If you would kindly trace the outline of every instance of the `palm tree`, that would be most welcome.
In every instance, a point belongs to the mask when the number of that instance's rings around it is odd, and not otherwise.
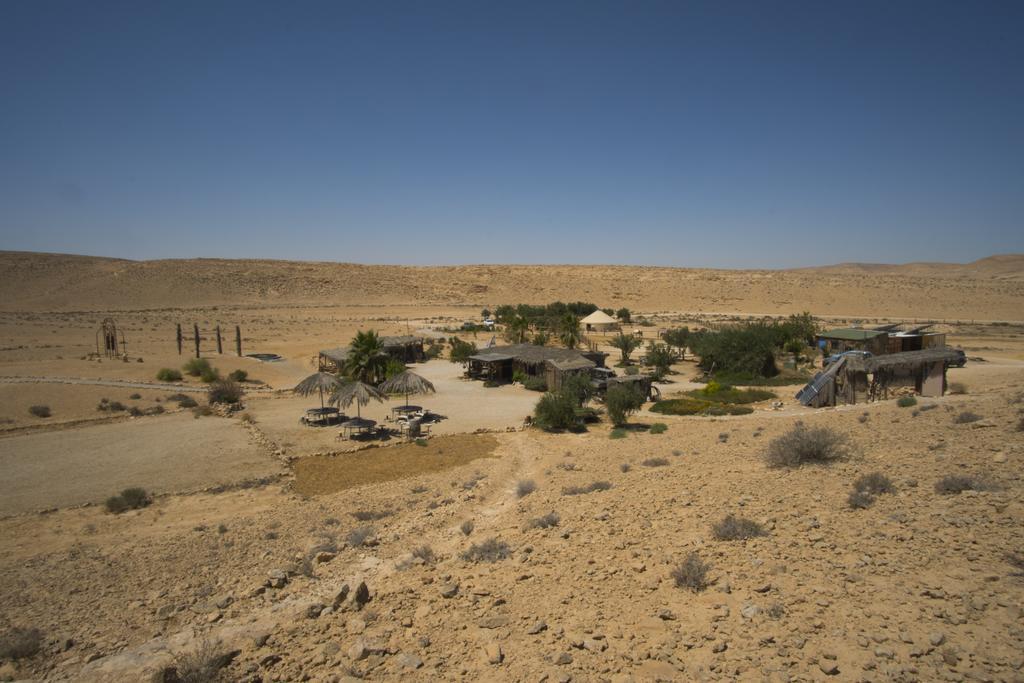
[[[507,324],[506,333],[510,342],[517,343],[524,343],[530,326],[528,319],[521,315],[517,315]]]
[[[567,313],[561,318],[560,325],[559,339],[568,349],[574,349],[579,345],[582,340],[582,335],[580,331],[580,318],[572,313]]]
[[[634,336],[621,332],[608,343],[613,347],[621,351],[622,365],[628,365],[631,353],[641,346],[642,342]]]
[[[388,356],[384,350],[382,342],[374,330],[364,332],[359,330],[351,342],[349,355],[345,362],[345,372],[350,379],[375,385],[384,375],[388,360]]]

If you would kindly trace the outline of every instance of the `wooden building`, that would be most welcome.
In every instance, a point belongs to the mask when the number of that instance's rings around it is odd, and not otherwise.
[[[485,349],[469,357],[467,374],[472,378],[498,382],[510,382],[516,372],[532,377],[544,378],[549,389],[556,390],[560,388],[563,378],[571,373],[582,372],[588,373],[592,367],[604,367],[607,354],[599,351],[585,351],[524,344],[516,344]]]
[[[883,330],[876,330],[856,328],[841,328],[818,334],[819,345],[826,356],[852,350],[867,351],[875,355],[880,355],[888,352],[888,333]]]

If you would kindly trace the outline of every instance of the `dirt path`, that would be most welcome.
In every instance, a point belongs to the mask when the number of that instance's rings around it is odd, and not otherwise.
[[[189,413],[98,425],[68,430],[12,436],[0,439],[0,514],[8,515],[50,508],[100,502],[125,487],[140,486],[157,493],[189,491],[280,472],[280,465],[249,440],[245,430],[235,421],[221,418],[196,419]]]
[[[101,386],[136,389],[159,389],[178,392],[206,393],[209,387],[184,384],[117,380],[94,379],[62,377],[24,376],[0,376],[0,384],[59,384]],[[246,386],[246,393],[267,393],[273,390],[268,388],[252,387]]]

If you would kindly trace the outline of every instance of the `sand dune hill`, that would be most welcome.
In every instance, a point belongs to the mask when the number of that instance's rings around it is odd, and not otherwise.
[[[55,254],[0,252],[0,287],[5,294],[0,309],[11,311],[117,310],[225,305],[276,305],[294,303],[337,305],[493,305],[512,302],[542,303],[554,300],[589,300],[604,306],[629,306],[647,311],[657,310],[756,313],[786,313],[808,310],[821,315],[882,315],[927,318],[1014,320],[1021,318],[1021,302],[1024,297],[1024,255],[996,256],[969,264],[909,264],[897,266],[850,264],[797,270],[724,270],[623,266],[552,266],[484,265],[422,267],[286,261],[206,259],[140,261]]]

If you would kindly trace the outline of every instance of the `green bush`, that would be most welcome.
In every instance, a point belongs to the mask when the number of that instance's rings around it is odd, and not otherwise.
[[[116,514],[133,509],[140,509],[147,506],[151,503],[151,499],[148,493],[142,488],[129,488],[122,491],[119,495],[108,498],[105,503],[106,509],[110,512]]]
[[[616,428],[611,430],[609,434],[609,438],[614,439],[621,439],[627,437],[627,430],[620,428]]]
[[[778,398],[774,392],[760,389],[749,389],[741,390],[725,384],[720,384],[713,380],[702,389],[686,392],[686,395],[702,401],[727,404],[748,404]]]
[[[201,373],[199,377],[201,382],[209,384],[221,380],[219,370],[215,368],[209,368]]]
[[[534,391],[544,392],[548,389],[546,380],[544,378],[540,377],[525,376],[521,381],[524,388]]]
[[[605,400],[607,412],[614,426],[618,427],[626,424],[627,418],[641,408],[644,402],[642,394],[633,387],[621,384],[616,384],[608,389]]]
[[[248,371],[241,369],[237,369],[228,374],[228,379],[235,382],[245,382],[248,378]]]
[[[678,398],[660,401],[656,403],[649,409],[653,412],[668,415],[689,415],[712,416],[741,415],[753,413],[753,408],[743,405],[722,404],[690,398]]]
[[[166,368],[162,368],[157,372],[156,377],[158,381],[167,382],[174,382],[182,380],[182,373],[176,369]]]
[[[477,349],[475,344],[458,339],[458,337],[453,337],[451,341],[451,348],[449,358],[452,363],[467,363],[470,356],[476,353]]]
[[[667,431],[668,428],[666,424],[662,423],[655,423],[650,426],[649,433],[654,435],[661,434]]]
[[[578,424],[576,414],[576,405],[571,397],[562,392],[548,392],[541,397],[534,409],[534,424],[543,429],[550,431],[572,429]]]
[[[187,374],[194,377],[201,377],[206,372],[210,372],[212,368],[208,360],[201,358],[191,358],[183,365],[183,371]]]
[[[897,405],[902,408],[911,407],[917,405],[917,399],[913,396],[902,396],[897,401]]]
[[[244,393],[240,385],[236,382],[228,380],[222,381],[218,380],[211,383],[208,393],[208,402],[211,404],[217,403],[236,404],[240,401]]]

